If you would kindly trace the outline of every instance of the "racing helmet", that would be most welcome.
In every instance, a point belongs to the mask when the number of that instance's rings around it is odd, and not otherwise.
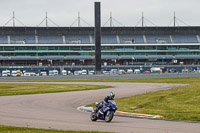
[[[110,92],[109,96],[114,99],[115,95],[114,92]]]

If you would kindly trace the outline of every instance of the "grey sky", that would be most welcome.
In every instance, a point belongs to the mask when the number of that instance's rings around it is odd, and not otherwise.
[[[168,26],[173,17],[173,12],[176,11],[176,16],[182,20],[186,23],[192,26],[200,26],[200,0],[99,0],[100,3],[101,1],[102,25],[108,20],[110,16],[110,12],[112,12],[114,18],[124,25],[127,26],[135,26],[141,17],[142,11],[144,12],[144,17],[151,21],[158,26]],[[95,0],[0,0],[0,26],[3,26],[12,16],[12,12],[15,11],[15,17],[21,21],[28,26],[35,26],[39,24],[45,17],[45,12],[48,11],[48,17],[60,26],[70,26],[77,17],[79,11],[80,12],[81,18],[90,24],[94,26],[94,4]],[[82,26],[88,26],[82,22],[81,22]],[[55,25],[49,22],[50,27]],[[146,24],[151,27],[151,24],[147,22]],[[22,25],[16,22],[16,25],[20,26]],[[12,23],[9,23],[8,26],[12,26]],[[183,25],[180,21],[178,25]],[[117,22],[113,24],[117,26]],[[45,24],[40,25],[45,27]]]

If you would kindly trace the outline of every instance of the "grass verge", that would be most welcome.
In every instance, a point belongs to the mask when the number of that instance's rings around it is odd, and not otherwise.
[[[83,79],[81,80],[77,79],[73,80],[75,79],[59,80],[27,80],[11,81],[0,81],[0,83],[3,82],[132,82],[141,83],[139,82],[145,83],[143,82],[148,83],[182,83],[187,80],[194,81],[200,81],[200,77],[194,77],[196,78],[191,77],[189,78],[161,78],[163,79],[158,78],[150,79],[151,78],[143,79]]]
[[[29,83],[19,84],[11,83],[13,84],[7,83],[0,83],[0,96],[17,95],[34,94],[50,93],[61,92],[78,91],[89,90],[102,89],[106,88],[110,88],[111,86],[96,85],[92,85],[72,84],[33,84]]]
[[[21,127],[7,126],[0,125],[0,133],[107,133],[109,132],[105,132],[89,131],[66,131],[58,130],[44,129],[28,128]]]
[[[128,82],[135,82],[156,83],[168,83],[189,84],[185,86],[179,87],[178,87],[167,90],[163,90],[155,92],[152,92],[135,96],[118,99],[116,99],[117,106],[119,111],[127,112],[132,113],[139,113],[144,114],[159,115],[163,116],[165,119],[184,120],[196,121],[200,121],[200,78],[175,78],[171,79],[130,79],[126,80]],[[119,82],[118,78],[117,80],[111,80],[111,82]],[[125,82],[125,80],[121,80],[123,82]],[[95,104],[91,104],[92,107]]]
[[[119,110],[121,111],[133,113],[140,113],[145,114],[160,115],[167,119],[183,120],[200,121],[200,83],[200,79],[199,78],[195,78],[187,79],[183,78],[185,79],[151,79],[139,80],[142,82],[149,82],[170,83],[175,83],[188,84],[190,85],[179,87],[173,88],[168,90],[164,90],[155,92],[152,92],[140,95],[129,97],[118,99],[116,101]]]

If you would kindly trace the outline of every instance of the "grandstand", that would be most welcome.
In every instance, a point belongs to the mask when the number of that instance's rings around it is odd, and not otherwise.
[[[181,63],[186,65],[199,64],[200,60],[200,27],[102,27],[102,65],[104,61],[109,65],[113,65],[117,64],[122,65],[143,65],[146,63],[174,65],[177,65]],[[94,27],[0,27],[0,66],[7,66],[30,65],[37,65],[41,63],[46,66],[51,66],[49,65],[57,66],[61,65],[62,66],[75,64],[76,65],[94,65],[94,54],[95,50],[94,43]]]

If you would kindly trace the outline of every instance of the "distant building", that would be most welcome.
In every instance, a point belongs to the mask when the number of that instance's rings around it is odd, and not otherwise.
[[[200,27],[102,27],[102,65],[105,61],[109,65],[113,65],[117,64],[124,65],[130,65],[134,64],[139,65],[144,65],[149,63],[154,64],[165,64],[169,65],[174,64],[180,64],[181,61],[184,65],[199,64],[200,62]],[[0,27],[0,66],[6,65],[39,65],[39,62],[46,66],[57,65],[82,65],[80,64],[90,65],[94,65],[94,53],[95,49],[94,44],[94,27],[20,27]]]

